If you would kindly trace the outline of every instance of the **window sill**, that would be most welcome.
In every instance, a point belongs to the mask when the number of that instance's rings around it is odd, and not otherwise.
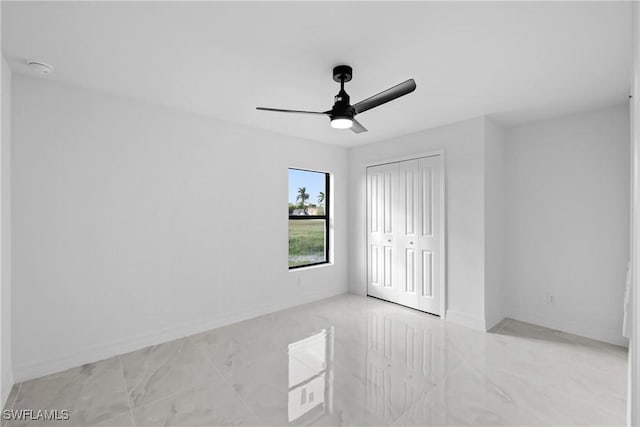
[[[328,266],[332,266],[334,262],[324,262],[322,263],[308,265],[297,267],[289,268],[289,272],[295,272],[313,269],[322,268]]]

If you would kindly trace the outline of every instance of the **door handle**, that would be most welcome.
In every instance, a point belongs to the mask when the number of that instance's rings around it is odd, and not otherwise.
[[[410,241],[409,244],[412,245],[415,243],[412,241]]]

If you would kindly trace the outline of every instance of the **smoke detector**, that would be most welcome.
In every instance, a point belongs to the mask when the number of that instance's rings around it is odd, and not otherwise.
[[[38,74],[44,74],[42,75],[50,74],[55,69],[50,65],[40,61],[30,60],[26,62],[29,68],[29,69]]]

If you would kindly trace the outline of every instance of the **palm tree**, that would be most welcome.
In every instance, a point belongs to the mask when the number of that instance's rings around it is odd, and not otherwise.
[[[307,209],[306,200],[308,200],[309,196],[309,195],[306,191],[306,187],[300,187],[298,190],[298,194],[295,201],[299,201],[299,208],[303,209],[304,215],[308,213]]]
[[[319,192],[318,199],[318,205],[323,205],[325,198],[325,193],[323,192]]]

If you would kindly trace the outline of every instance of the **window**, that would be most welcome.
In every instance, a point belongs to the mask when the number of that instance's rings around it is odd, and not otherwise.
[[[288,203],[289,225],[289,269],[321,264],[329,262],[329,204],[330,198],[329,189],[330,175],[327,173],[296,169],[289,169],[289,199]]]

